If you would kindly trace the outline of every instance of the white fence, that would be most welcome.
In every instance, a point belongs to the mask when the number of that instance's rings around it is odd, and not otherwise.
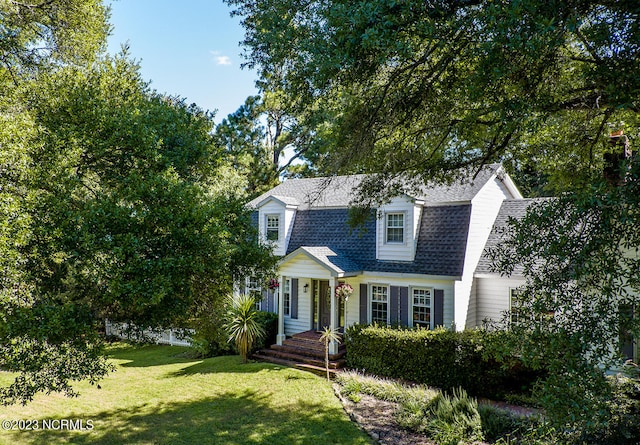
[[[152,341],[158,344],[165,344],[175,346],[191,346],[191,340],[188,335],[186,336],[182,336],[183,330],[178,331],[173,329],[167,329],[160,332],[148,331],[144,331],[143,336],[137,336],[128,330],[128,324],[122,324],[112,323],[108,320],[105,320],[105,332],[108,337],[112,335],[122,339],[131,340],[139,340]],[[193,333],[193,330],[186,330],[192,333]]]

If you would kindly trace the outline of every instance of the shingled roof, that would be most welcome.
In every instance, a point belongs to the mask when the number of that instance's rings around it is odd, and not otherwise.
[[[289,179],[248,203],[248,206],[254,208],[270,197],[276,197],[280,200],[298,205],[298,210],[306,210],[314,208],[340,208],[349,207],[356,195],[356,191],[358,187],[366,177],[366,175],[352,175],[320,178]],[[406,194],[416,199],[424,201],[428,205],[436,205],[445,203],[468,202],[473,198],[489,179],[501,169],[501,164],[491,164],[485,166],[477,172],[470,172],[465,176],[448,184],[442,184],[434,183],[416,186],[414,190],[405,190]]]
[[[476,268],[475,274],[498,274],[491,267],[491,260],[488,254],[488,250],[497,246],[504,238],[504,230],[507,226],[509,218],[520,219],[524,217],[529,206],[537,202],[541,202],[549,198],[530,198],[528,199],[504,200],[494,223],[492,230],[485,245],[483,253]],[[516,265],[512,274],[515,276],[522,276],[522,268]]]
[[[376,222],[373,216],[362,226],[352,230],[348,230],[348,209],[315,209],[303,211],[297,211],[287,251],[287,255],[299,249],[319,248],[328,249],[335,253],[340,262],[339,266],[346,271],[394,272],[457,277],[462,275],[471,213],[471,204],[458,205],[424,207],[417,244],[415,260],[411,262],[400,262],[376,260]]]

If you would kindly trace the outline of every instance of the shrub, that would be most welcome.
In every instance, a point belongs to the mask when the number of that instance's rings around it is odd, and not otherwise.
[[[264,311],[258,311],[256,314],[256,322],[261,326],[265,333],[265,335],[256,341],[252,349],[252,353],[258,350],[267,348],[276,343],[276,340],[278,328],[278,314]]]
[[[640,436],[640,380],[621,376],[616,376],[608,379],[612,390],[612,396],[607,407],[606,421],[593,426],[589,431],[582,431],[575,442],[606,445],[625,445],[638,444]]]
[[[227,310],[227,321],[225,325],[229,335],[229,340],[234,342],[242,358],[244,363],[247,363],[249,355],[256,341],[265,335],[264,329],[256,320],[258,311],[255,309],[256,301],[252,295],[241,294],[230,298]]]
[[[425,433],[439,444],[448,444],[457,445],[461,443],[469,443],[483,439],[482,424],[476,400],[469,397],[463,389],[456,389],[451,396],[439,391],[431,400],[410,399],[403,402],[396,418],[399,424],[404,427]]]
[[[526,424],[526,419],[520,416],[516,416],[506,410],[486,404],[479,404],[478,409],[482,423],[482,427],[486,440],[492,442],[505,437],[515,437],[520,429]]]
[[[373,326],[355,325],[347,329],[345,341],[347,348],[347,366],[381,376],[396,378],[417,382],[451,391],[455,388],[462,387],[469,393],[478,396],[501,398],[509,392],[520,392],[528,390],[540,375],[523,367],[519,361],[512,357],[498,359],[491,355],[491,346],[492,336],[505,335],[480,330],[459,332],[444,330],[407,329]]]
[[[194,321],[195,334],[192,338],[192,347],[197,356],[201,358],[225,355],[237,354],[238,352],[235,345],[228,342],[229,334],[224,325],[225,321],[225,314],[226,310],[222,300],[213,305]],[[258,339],[254,344],[251,350],[251,353],[268,347],[276,342],[277,330],[277,314],[263,311],[257,311],[255,315],[255,321],[265,330],[265,336]]]

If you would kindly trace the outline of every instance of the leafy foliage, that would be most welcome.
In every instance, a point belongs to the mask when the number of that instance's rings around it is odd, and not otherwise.
[[[108,8],[99,0],[55,0],[35,2],[26,2],[11,0],[3,0],[1,4],[2,24],[0,31],[0,94],[7,83],[18,84],[24,79],[32,78],[36,72],[53,68],[61,64],[82,64],[92,61],[104,46],[109,27],[107,22]]]
[[[86,378],[96,381],[110,368],[99,354],[98,328],[105,318],[140,329],[185,326],[192,317],[201,315],[203,307],[229,293],[235,277],[243,276],[251,269],[271,265],[269,250],[260,244],[243,201],[232,193],[215,193],[209,184],[215,181],[220,153],[210,140],[211,118],[195,106],[151,92],[140,77],[138,67],[123,56],[94,63],[91,67],[64,66],[24,83],[12,93],[13,107],[5,108],[2,119],[13,123],[0,130],[1,193],[0,229],[3,275],[0,281],[2,367],[22,374],[4,393],[6,402],[29,400],[37,390],[63,390],[72,395],[70,381]]]
[[[250,352],[255,342],[265,336],[265,331],[258,321],[258,312],[255,308],[256,301],[252,295],[241,294],[230,298],[228,303],[226,328],[228,332],[230,342],[235,342],[237,349],[245,364],[246,363]]]
[[[341,342],[341,337],[337,329],[333,329],[328,326],[325,326],[319,339],[319,341],[324,342],[325,352],[325,365],[327,380],[331,379],[330,378],[329,367],[329,352],[330,344],[334,343],[337,344]]]
[[[364,370],[377,375],[402,379],[422,383],[449,391],[461,386],[470,394],[491,397],[504,397],[507,392],[526,392],[542,373],[538,374],[522,366],[517,358],[502,355],[498,361],[494,356],[495,344],[501,344],[509,333],[476,331],[454,332],[442,329],[431,330],[417,329],[397,329],[385,327],[355,325],[348,328],[345,339],[348,351],[347,364],[351,368]]]
[[[504,234],[505,242],[492,252],[496,269],[508,274],[517,267],[527,279],[526,285],[522,287],[518,303],[519,323],[511,329],[517,334],[511,338],[518,341],[505,346],[521,351],[524,362],[535,367],[546,366],[551,372],[543,387],[545,407],[561,425],[569,421],[587,429],[611,417],[609,401],[613,394],[603,373],[622,364],[621,352],[630,335],[640,335],[640,321],[631,309],[640,303],[640,286],[637,271],[640,266],[638,251],[640,240],[636,231],[630,229],[638,219],[638,190],[640,167],[635,161],[623,169],[626,178],[620,184],[596,183],[586,192],[569,193],[557,199],[544,201],[532,207],[521,221],[514,221]]]
[[[266,80],[276,69],[283,80],[280,85],[299,115],[323,116],[331,122],[335,138],[331,154],[334,166],[351,171],[361,169],[386,173],[410,172],[428,179],[444,170],[506,157],[517,171],[535,170],[562,180],[564,187],[582,185],[601,167],[601,136],[608,123],[624,121],[634,132],[638,122],[639,9],[635,2],[603,2],[588,0],[541,2],[533,0],[515,2],[479,1],[385,1],[227,0],[244,22],[248,65],[256,68]]]
[[[522,294],[531,317],[518,333],[524,363],[536,367],[550,366],[550,378],[542,388],[546,405],[558,427],[587,428],[607,417],[611,393],[599,365],[610,366],[617,358],[620,337],[640,334],[631,309],[638,306],[638,227],[638,162],[621,169],[624,173],[614,185],[601,181],[608,158],[621,150],[606,137],[611,130],[623,129],[631,141],[637,139],[640,126],[640,76],[640,7],[639,2],[583,0],[559,1],[383,1],[227,0],[243,19],[248,62],[266,77],[273,66],[282,67],[283,87],[296,112],[312,122],[331,122],[333,147],[327,156],[334,171],[385,172],[362,188],[361,201],[368,203],[390,191],[387,177],[407,173],[424,181],[449,178],[456,167],[503,160],[527,194],[562,196],[533,211],[514,227],[512,241],[497,268],[507,274],[522,262],[528,282]]]

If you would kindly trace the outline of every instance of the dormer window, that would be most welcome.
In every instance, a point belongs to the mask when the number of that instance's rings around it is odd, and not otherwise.
[[[386,213],[386,243],[404,243],[404,229],[405,225],[404,218],[405,217],[404,213]]]
[[[272,214],[270,215],[266,215],[266,237],[268,241],[279,241],[280,225],[280,216],[276,214]]]

